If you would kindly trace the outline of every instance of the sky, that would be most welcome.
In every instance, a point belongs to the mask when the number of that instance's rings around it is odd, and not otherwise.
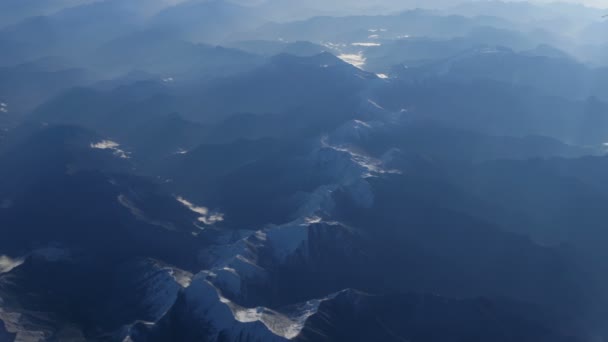
[[[582,4],[589,6],[604,8],[608,8],[608,0],[562,0],[562,2],[566,2]],[[556,1],[550,0],[535,0],[538,2],[554,2]]]

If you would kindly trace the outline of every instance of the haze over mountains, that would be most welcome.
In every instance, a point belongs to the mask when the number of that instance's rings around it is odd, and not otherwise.
[[[2,0],[0,8],[0,342],[28,341],[226,341],[597,342],[608,341],[608,25],[600,4],[511,1],[340,1],[106,0],[92,1]]]

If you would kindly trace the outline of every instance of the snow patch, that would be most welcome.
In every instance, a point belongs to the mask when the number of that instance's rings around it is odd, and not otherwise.
[[[334,145],[343,145],[356,144],[360,142],[365,141],[369,139],[372,133],[374,128],[371,123],[366,122],[359,120],[352,120],[345,123],[336,129],[328,138],[327,143]],[[372,124],[376,127],[376,122]]]
[[[376,76],[381,79],[387,79],[390,77],[386,74],[382,73],[377,73]]]
[[[232,334],[235,336],[240,336],[246,339],[253,339],[275,341],[285,341],[275,334],[258,319],[251,319],[245,314],[239,313],[245,309],[233,303],[229,300],[223,297],[217,289],[208,281],[206,272],[201,272],[194,278],[191,286],[186,289],[184,293],[188,306],[192,308],[194,314],[212,327],[209,338],[209,340],[217,340],[220,334]]]
[[[313,224],[317,224],[322,222],[322,218],[318,216],[314,216],[310,217],[306,217],[305,220],[306,224],[312,225]]]
[[[340,50],[340,48],[343,48],[347,46],[346,44],[341,43],[323,42],[322,45],[326,47],[331,49]]]
[[[377,109],[383,110],[385,109],[376,102],[370,99],[368,99],[368,103],[370,104]]]
[[[356,179],[372,177],[377,174],[388,173],[382,167],[382,162],[371,157],[355,151],[348,147],[344,146],[336,146],[327,144],[325,139],[325,144],[322,155],[326,165],[331,168],[335,175],[343,180],[342,185],[353,183]]]
[[[42,259],[48,262],[55,262],[71,260],[71,252],[67,249],[56,247],[50,246],[34,250],[22,257],[16,258],[12,258],[8,256],[4,255],[0,255],[0,274],[9,272],[15,268],[23,264],[27,258],[33,258]]]
[[[5,255],[0,255],[0,274],[7,273],[23,264],[24,260],[23,258],[12,258]]]
[[[211,212],[208,208],[194,205],[194,204],[187,200],[182,197],[177,197],[176,200],[193,212],[198,213],[196,214],[202,215],[198,219],[198,221],[206,225],[213,225],[219,222],[224,221],[224,214],[216,212]]]
[[[380,43],[370,42],[356,42],[351,44],[352,46],[367,47],[378,47],[382,45]]]
[[[345,62],[354,66],[358,68],[362,68],[365,64],[366,63],[366,59],[361,51],[360,53],[352,54],[348,54],[344,53],[337,56],[339,58]]]
[[[213,327],[213,336],[210,336],[210,340],[214,340],[221,334],[226,334],[246,340],[275,341],[287,341],[295,338],[300,334],[307,318],[314,314],[318,309],[318,304],[312,301],[303,305],[301,311],[291,317],[281,313],[264,307],[246,308],[239,305],[222,296],[219,290],[206,280],[205,272],[201,272],[195,279],[190,287],[185,291],[186,299],[199,317]]]
[[[182,149],[181,148],[179,149],[175,152],[175,154],[182,155],[188,154],[189,152],[188,150]]]
[[[103,140],[96,143],[91,143],[90,146],[93,149],[108,150],[112,151],[114,155],[120,158],[124,159],[128,159],[130,158],[128,153],[119,148],[121,146],[118,143],[110,140]]]
[[[176,230],[175,226],[169,222],[163,222],[156,220],[148,218],[144,212],[140,209],[130,200],[124,194],[120,194],[117,198],[118,202],[124,207],[129,210],[134,217],[139,220],[147,223],[153,225],[161,227],[168,230]]]
[[[174,269],[170,269],[170,274],[172,277],[176,282],[178,284],[183,288],[190,286],[192,278],[192,274],[189,273],[181,270],[177,271]]]

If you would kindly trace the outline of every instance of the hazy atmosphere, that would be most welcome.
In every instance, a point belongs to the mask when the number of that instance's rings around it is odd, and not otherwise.
[[[0,0],[0,342],[284,342],[608,342],[608,1],[327,0]]]

